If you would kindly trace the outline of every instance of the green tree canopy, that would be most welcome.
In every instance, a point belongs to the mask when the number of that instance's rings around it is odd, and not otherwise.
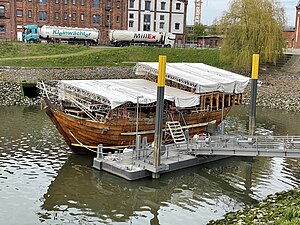
[[[195,24],[193,27],[193,28],[190,33],[187,34],[187,37],[189,41],[196,41],[197,39],[197,37],[201,36],[206,35],[206,30],[205,32],[206,27],[202,24]]]
[[[285,46],[285,40],[283,34],[283,30],[285,23],[285,14],[284,10],[276,0],[233,0],[228,11],[225,12],[221,18],[219,28],[223,31],[224,35],[220,56],[226,61],[232,62],[235,68],[247,69],[251,66],[252,54],[256,53],[260,55],[260,62],[275,62],[278,57],[280,57]]]

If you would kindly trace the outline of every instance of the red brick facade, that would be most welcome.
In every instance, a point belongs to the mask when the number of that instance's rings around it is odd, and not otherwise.
[[[21,32],[23,31],[23,26],[27,24],[38,24],[39,26],[48,25],[75,27],[96,28],[100,30],[101,34],[101,41],[103,44],[108,43],[108,33],[110,29],[127,29],[127,0],[45,0],[28,0],[24,1],[20,0],[0,0],[0,39],[8,39],[15,40],[20,39]],[[4,15],[1,13],[4,8]]]
[[[284,33],[284,35],[287,41],[287,47],[290,48],[300,48],[300,0],[296,7],[296,15],[295,28],[291,30],[286,30]]]

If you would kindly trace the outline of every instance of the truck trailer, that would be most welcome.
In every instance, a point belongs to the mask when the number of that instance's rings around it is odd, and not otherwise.
[[[45,25],[39,28],[37,24],[28,25],[24,26],[23,39],[25,43],[31,43],[44,42],[42,41],[49,42],[65,42],[73,44],[95,45],[99,44],[100,38],[100,30],[93,28],[79,28],[52,26]]]
[[[111,30],[109,34],[109,39],[112,45],[119,47],[124,46],[136,44],[143,45],[157,46],[166,47],[174,47],[175,41],[176,36],[173,34],[165,32],[160,32],[142,31],[138,31],[118,30]]]

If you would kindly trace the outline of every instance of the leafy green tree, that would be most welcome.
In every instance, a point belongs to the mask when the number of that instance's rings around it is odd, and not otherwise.
[[[193,26],[193,30],[191,30],[191,33],[187,34],[187,37],[189,41],[197,41],[197,37],[204,35],[202,34],[206,35],[206,29],[205,31],[206,27],[202,24],[196,24]]]
[[[260,62],[276,62],[276,59],[281,55],[286,44],[283,34],[283,30],[285,23],[285,14],[284,10],[280,5],[277,0],[233,0],[228,11],[225,12],[220,20],[220,23],[219,27],[224,34],[220,56],[226,61],[232,62],[235,68],[244,69],[248,69],[251,65],[252,54],[256,53],[260,55]]]

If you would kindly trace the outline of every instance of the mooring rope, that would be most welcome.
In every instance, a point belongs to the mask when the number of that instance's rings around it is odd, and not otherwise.
[[[72,136],[78,143],[79,144],[83,147],[95,153],[96,153],[98,152],[94,150],[81,143],[74,135],[69,129],[69,132]]]

